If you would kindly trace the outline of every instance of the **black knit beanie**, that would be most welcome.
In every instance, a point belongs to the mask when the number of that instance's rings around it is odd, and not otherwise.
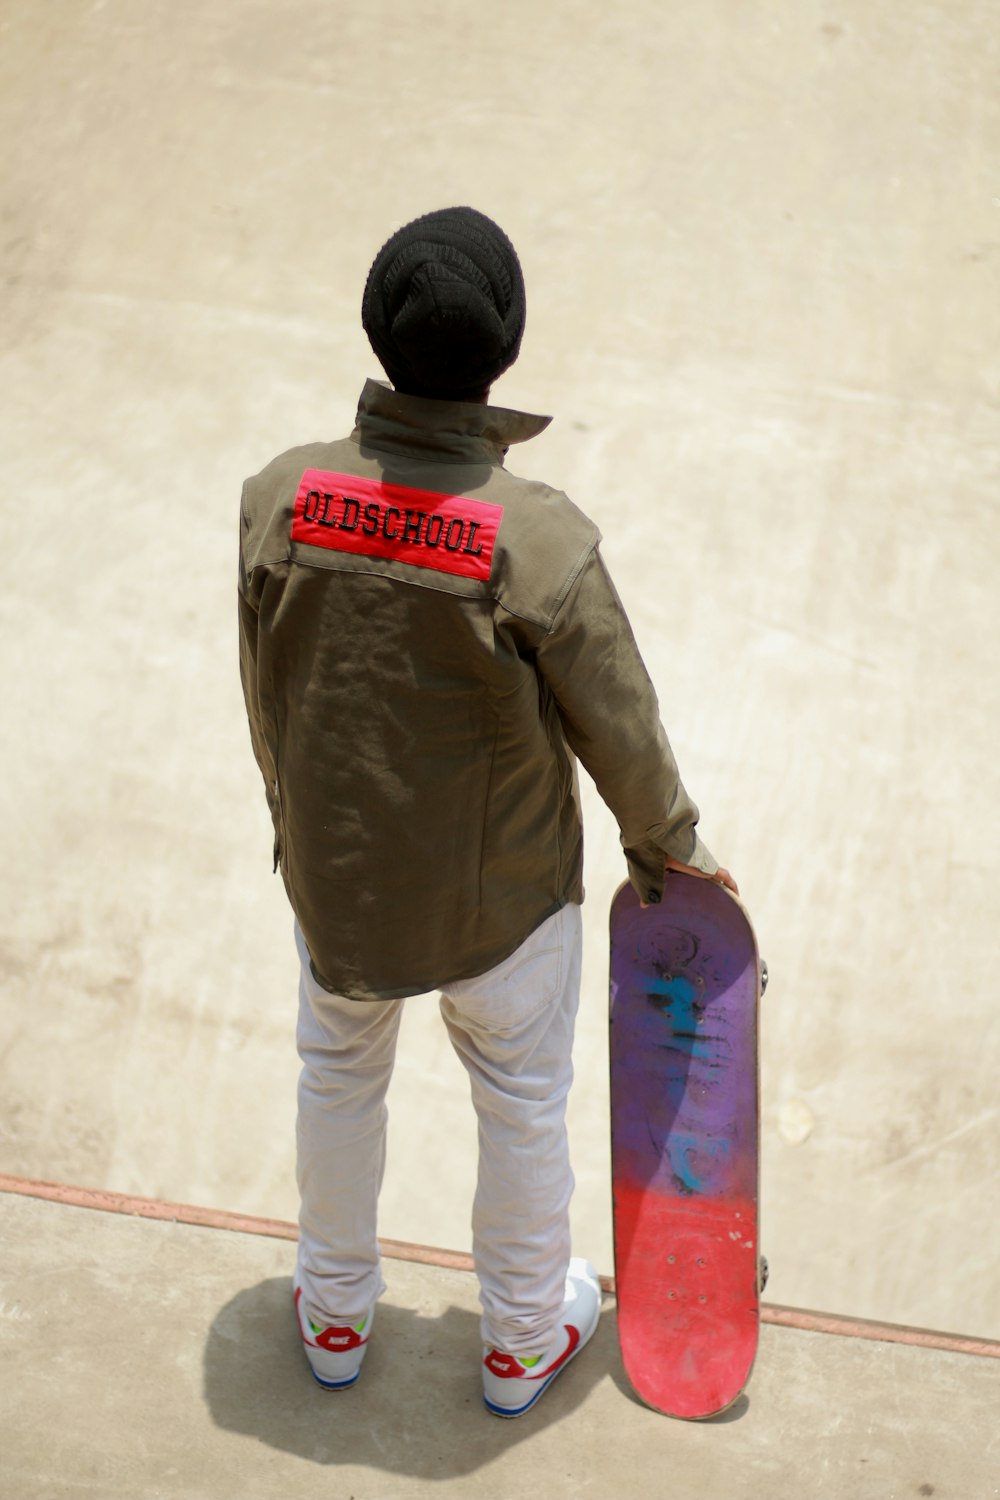
[[[369,273],[362,303],[362,322],[373,349],[393,385],[403,393],[455,399],[481,398],[495,379],[516,360],[524,328],[525,300],[523,277],[514,247],[500,228],[486,216],[465,206],[429,212],[401,228],[380,248]]]

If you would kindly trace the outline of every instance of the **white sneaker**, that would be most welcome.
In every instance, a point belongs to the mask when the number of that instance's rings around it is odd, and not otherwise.
[[[347,1389],[358,1380],[373,1322],[374,1306],[355,1325],[316,1325],[310,1319],[303,1304],[298,1269],[294,1281],[294,1305],[305,1352],[315,1379],[325,1390]]]
[[[601,1304],[601,1291],[596,1271],[590,1263],[580,1258],[570,1260],[565,1297],[550,1345],[543,1355],[528,1360],[491,1348],[485,1348],[483,1366],[484,1402],[489,1411],[501,1417],[510,1418],[522,1415],[532,1407],[556,1377],[589,1340],[597,1327]]]

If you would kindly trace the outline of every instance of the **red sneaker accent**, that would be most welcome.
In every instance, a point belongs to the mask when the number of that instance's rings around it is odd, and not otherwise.
[[[301,1287],[295,1290],[295,1303],[303,1339],[306,1343],[333,1353],[342,1353],[361,1347],[368,1340],[350,1326],[329,1326],[324,1328],[312,1339],[308,1338],[305,1331],[300,1305],[302,1294]]]
[[[564,1325],[568,1340],[567,1346],[559,1357],[543,1369],[526,1369],[516,1357],[492,1349],[485,1359],[484,1364],[494,1374],[501,1377],[534,1380],[544,1379],[555,1373],[575,1352],[580,1342],[580,1333],[574,1325]]]
[[[329,1326],[316,1336],[316,1346],[337,1354],[361,1347],[366,1342],[365,1338],[354,1329],[348,1326],[339,1327],[335,1326]]]

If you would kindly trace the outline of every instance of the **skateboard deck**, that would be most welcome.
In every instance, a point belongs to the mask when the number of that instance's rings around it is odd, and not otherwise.
[[[758,1340],[760,1259],[758,1241],[759,1139],[758,1013],[762,973],[753,929],[741,903],[718,883],[668,872],[662,902],[643,911],[629,883],[618,889],[611,908],[610,1048],[613,1202],[619,1342],[626,1373],[637,1395],[652,1408],[680,1418],[705,1418],[723,1411],[737,1399],[750,1376]]]

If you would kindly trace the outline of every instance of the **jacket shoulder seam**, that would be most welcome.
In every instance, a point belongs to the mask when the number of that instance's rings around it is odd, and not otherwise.
[[[515,608],[506,601],[499,592],[495,596],[497,605],[511,616],[542,628],[546,636],[550,634],[561,611],[586,562],[597,546],[599,538],[594,536],[588,542],[572,567],[568,571],[562,587],[559,592],[552,610],[548,614],[530,612]]]
[[[596,550],[599,543],[599,535],[595,529],[594,534],[589,538],[587,544],[581,552],[573,568],[569,572],[561,592],[558,597],[551,616],[547,624],[546,635],[551,633],[562,610],[586,563]]]

